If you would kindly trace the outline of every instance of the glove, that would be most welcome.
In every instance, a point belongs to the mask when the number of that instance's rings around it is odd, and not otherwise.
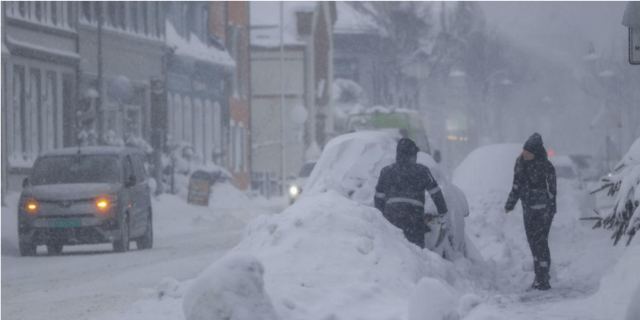
[[[513,210],[505,207],[504,212],[506,214],[508,214]]]

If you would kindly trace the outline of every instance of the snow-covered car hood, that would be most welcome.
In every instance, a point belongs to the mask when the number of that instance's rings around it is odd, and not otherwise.
[[[74,200],[91,198],[103,194],[109,194],[117,192],[121,188],[121,184],[97,183],[78,183],[76,184],[61,184],[43,185],[31,186],[23,190],[23,196],[36,197],[34,198],[45,200]]]

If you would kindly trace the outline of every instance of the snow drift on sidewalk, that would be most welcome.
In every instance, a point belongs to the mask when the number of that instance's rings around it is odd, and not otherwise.
[[[282,319],[406,319],[408,315],[408,304],[417,281],[425,277],[437,279],[452,292],[452,307],[446,311],[455,314],[458,296],[455,289],[465,288],[469,285],[456,266],[427,250],[422,250],[406,241],[400,230],[388,223],[377,210],[342,197],[334,192],[330,191],[302,199],[280,215],[259,217],[250,224],[246,231],[244,240],[232,251],[256,256],[265,266],[265,284]],[[421,299],[427,300],[442,293],[431,290],[419,290]]]

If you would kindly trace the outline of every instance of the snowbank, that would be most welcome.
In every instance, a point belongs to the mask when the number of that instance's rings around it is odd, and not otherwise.
[[[456,169],[453,176],[453,183],[461,187],[467,195],[484,194],[495,192],[508,193],[511,189],[513,177],[513,171],[515,164],[515,160],[522,150],[522,145],[518,144],[498,144],[481,147],[475,150],[468,155]]]
[[[234,249],[234,253],[250,254],[258,258],[265,266],[265,283],[281,319],[406,319],[408,314],[408,302],[418,281],[426,277],[437,279],[456,291],[469,286],[465,276],[459,271],[457,266],[446,261],[428,250],[422,250],[406,241],[401,231],[389,224],[377,210],[350,200],[332,191],[302,198],[278,216],[262,216],[252,222],[246,230],[244,240]],[[434,288],[426,288],[430,295],[438,295]]]
[[[186,293],[183,300],[183,309],[186,320],[253,320],[257,319],[270,320],[278,319],[269,297],[265,291],[263,281],[264,269],[261,263],[252,256],[230,255],[219,260],[211,266],[196,279]]]
[[[466,229],[470,240],[493,269],[500,270],[500,274],[495,274],[492,279],[487,279],[486,285],[504,290],[513,290],[526,287],[533,277],[531,252],[525,238],[521,205],[517,205],[514,211],[505,215],[504,206],[512,185],[513,171],[516,159],[522,148],[520,144],[499,144],[481,147],[471,152],[454,171],[453,182],[463,190],[469,201],[471,214],[466,220]],[[555,216],[549,241],[562,244],[552,244],[552,281],[562,278],[573,281],[582,275],[584,283],[580,287],[597,282],[597,273],[607,267],[605,263],[592,261],[592,255],[587,251],[591,249],[607,249],[605,242],[593,240],[597,248],[585,248],[575,245],[582,241],[590,241],[603,235],[594,233],[577,220],[581,215],[580,193],[569,184],[560,183],[558,187],[558,212]],[[570,264],[576,268],[570,271],[565,267]],[[578,262],[586,264],[581,267]],[[584,238],[586,234],[591,238]]]
[[[640,243],[631,244],[625,251],[612,269],[602,278],[598,292],[586,300],[585,306],[592,310],[592,314],[599,319],[625,319],[625,314],[627,319],[631,319],[635,320],[640,318],[640,312],[634,314],[638,309],[639,303],[637,291],[640,291],[640,278],[637,271],[640,270]]]

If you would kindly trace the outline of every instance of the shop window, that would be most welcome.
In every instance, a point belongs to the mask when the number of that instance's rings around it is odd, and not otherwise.
[[[14,65],[13,70],[13,109],[12,107],[13,115],[12,123],[13,125],[12,139],[13,154],[22,154],[25,149],[26,128],[27,124],[26,118],[25,93],[25,67],[18,65]]]
[[[137,33],[139,29],[138,20],[139,20],[138,15],[138,10],[139,6],[138,2],[129,2],[130,14],[130,24],[131,30]]]
[[[193,136],[193,125],[192,108],[192,104],[190,96],[186,96],[183,101],[184,115],[183,137],[186,142],[188,142],[192,147],[194,143]]]
[[[82,18],[88,22],[92,22],[93,20],[93,3],[89,1],[83,1],[81,4],[82,14]]]
[[[30,156],[33,157],[44,150],[42,149],[44,137],[40,129],[44,123],[42,106],[41,101],[41,74],[39,69],[30,69],[30,76],[29,98],[30,105],[29,109],[30,117],[30,122],[28,126],[29,130],[28,133],[29,137],[28,141]]]

